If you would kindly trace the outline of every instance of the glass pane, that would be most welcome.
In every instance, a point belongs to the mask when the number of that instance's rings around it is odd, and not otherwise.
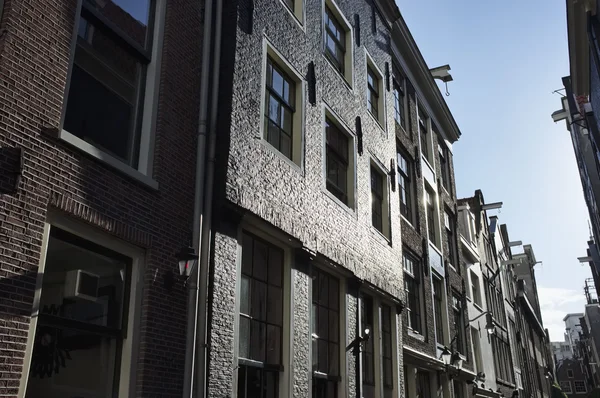
[[[247,371],[246,389],[246,393],[245,398],[257,398],[262,397],[262,370],[258,368],[252,367],[246,367]]]
[[[329,335],[329,339],[336,342],[339,341],[339,326],[338,313],[335,311],[330,310],[329,312],[328,321]]]
[[[242,247],[242,273],[251,276],[252,274],[253,241],[252,237],[246,234],[243,234]]]
[[[335,376],[339,375],[339,348],[338,344],[330,343],[329,346],[329,369],[328,374],[331,376]]]
[[[38,323],[32,355],[26,396],[30,398],[43,397],[60,397],[65,396],[65,391],[75,391],[84,392],[86,396],[99,396],[106,397],[112,395],[117,348],[117,341],[110,338],[99,336],[92,333],[44,326]]]
[[[339,282],[337,279],[333,278],[328,278],[329,282],[329,308],[337,310],[339,309]]]
[[[283,87],[284,78],[280,72],[276,69],[273,69],[273,83],[272,88],[274,91],[276,93],[283,98],[284,98]]]
[[[113,0],[109,1],[103,0],[86,0],[88,4],[92,5],[96,9],[105,17],[117,26],[132,39],[140,45],[145,46],[148,30],[148,26],[151,13],[150,12],[151,0]]]
[[[275,123],[271,122],[269,122],[269,128],[267,134],[267,139],[270,144],[274,147],[278,149],[279,149],[280,143],[280,132],[279,128]]]
[[[321,372],[326,373],[328,372],[328,346],[327,342],[323,340],[319,340],[318,343],[318,365],[317,370]]]
[[[322,277],[320,273],[319,272],[315,272],[312,279],[312,301],[316,303],[320,302],[319,301],[319,293],[320,289],[319,288],[320,284],[320,280]]]
[[[265,378],[265,388],[266,398],[274,398],[278,397],[278,382],[279,372],[265,372],[264,376]]]
[[[262,362],[266,361],[265,354],[266,330],[265,324],[257,321],[251,321],[251,334],[250,355],[250,359]]]
[[[292,132],[293,120],[293,113],[288,109],[282,106],[281,110],[281,114],[282,126],[283,130],[289,134],[293,133]]]
[[[262,281],[266,281],[267,277],[268,253],[268,247],[262,242],[258,240],[254,240],[253,265],[253,276],[258,279]]]
[[[279,126],[281,122],[281,120],[279,108],[279,103],[276,98],[270,95],[269,94],[268,110],[268,114],[269,118]]]
[[[240,312],[249,315],[250,313],[251,291],[251,280],[246,276],[242,275],[241,279],[240,298]]]
[[[99,149],[112,155],[133,166],[137,166],[131,149],[134,145],[133,129],[135,112],[134,107],[137,81],[129,85],[118,79],[97,61],[92,61],[92,65],[86,71],[81,65],[85,62],[79,62],[81,52],[78,47],[72,72],[64,125],[65,130]]]
[[[45,314],[71,319],[90,324],[115,328],[120,328],[122,323],[122,311],[125,292],[125,285],[126,265],[123,259],[111,257],[79,246],[70,236],[59,230],[53,229],[49,240],[40,305],[41,316]]]
[[[261,320],[262,321],[266,320],[267,289],[267,285],[264,283],[259,281],[253,280],[252,283],[252,295],[251,312],[251,316],[255,319]]]
[[[281,360],[281,328],[276,326],[268,325],[267,328],[267,363],[272,364],[280,364]]]
[[[278,325],[282,325],[283,305],[282,289],[278,287],[273,286],[269,286],[268,291],[267,314],[267,321],[274,324]]]
[[[268,278],[268,282],[276,286],[282,286],[283,256],[282,250],[271,248],[269,250],[269,261]]]
[[[282,96],[283,100],[289,104],[291,102],[290,99],[290,86],[288,82],[289,81],[284,80],[283,85],[283,92]]]
[[[329,278],[325,275],[323,273],[319,279],[319,304],[321,305],[325,305],[325,307],[328,303],[328,280]]]
[[[246,398],[246,386],[247,382],[246,377],[248,367],[240,364],[238,371],[237,397],[238,398]]]
[[[286,156],[286,157],[291,159],[291,140],[289,136],[285,134],[282,133],[280,137],[281,138],[280,149],[281,153]]]
[[[328,310],[324,307],[319,307],[318,310],[318,327],[317,332],[320,339],[328,339],[329,337]]]
[[[239,357],[244,358],[249,358],[250,328],[250,319],[242,316],[240,318],[239,355]]]

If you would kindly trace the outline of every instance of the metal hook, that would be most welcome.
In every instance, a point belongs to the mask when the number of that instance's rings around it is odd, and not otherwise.
[[[450,94],[448,90],[448,88],[447,81],[443,82],[445,83],[446,92],[445,94],[446,96],[450,96]]]

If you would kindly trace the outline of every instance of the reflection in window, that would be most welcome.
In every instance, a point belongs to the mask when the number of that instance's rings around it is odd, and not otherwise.
[[[74,389],[82,396],[110,396],[118,382],[118,371],[126,321],[124,311],[128,294],[130,259],[59,229],[53,227],[50,233],[41,291],[40,312],[35,333],[26,397],[72,396]]]
[[[349,155],[349,137],[341,131],[328,117],[326,122],[326,183],[327,189],[341,201],[345,204],[348,204],[348,177]]]
[[[329,7],[326,7],[325,12],[325,53],[327,57],[334,65],[339,72],[343,74],[345,67],[344,63],[346,48],[346,32],[333,14]]]
[[[267,141],[289,159],[292,159],[293,122],[293,118],[295,110],[295,82],[269,57],[267,61],[267,78],[265,117],[265,137]]]

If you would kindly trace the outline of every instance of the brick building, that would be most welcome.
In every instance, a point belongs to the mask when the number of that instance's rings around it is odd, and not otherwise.
[[[199,2],[133,1],[9,0],[0,3],[0,395],[33,397],[108,396],[173,397],[181,395],[185,356],[186,288],[171,275],[177,266],[175,253],[190,242],[194,204],[195,150],[198,122],[200,79],[196,66],[200,59],[202,28]]]

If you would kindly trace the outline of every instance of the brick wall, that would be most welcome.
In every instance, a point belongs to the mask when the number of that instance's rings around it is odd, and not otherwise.
[[[16,396],[23,369],[24,353],[40,255],[44,223],[49,210],[57,211],[67,217],[83,221],[113,236],[143,248],[147,256],[142,277],[144,282],[139,355],[137,397],[173,397],[181,395],[185,347],[185,326],[186,290],[178,279],[172,291],[163,288],[162,277],[175,267],[175,251],[189,243],[192,222],[197,118],[199,83],[198,65],[200,56],[202,24],[198,2],[185,1],[167,2],[154,157],[154,177],[160,189],[154,190],[132,180],[42,132],[59,128],[64,96],[76,10],[76,0],[8,0],[5,4],[0,30],[7,29],[0,39],[0,148],[22,148],[24,158],[24,167],[18,192],[0,196],[0,396]]]

